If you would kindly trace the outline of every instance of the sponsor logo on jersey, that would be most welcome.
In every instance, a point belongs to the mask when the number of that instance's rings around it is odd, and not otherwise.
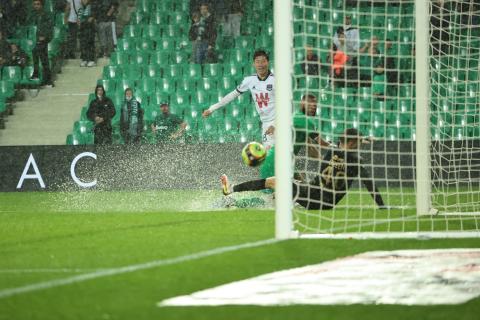
[[[258,105],[260,109],[264,107],[267,107],[270,100],[268,93],[257,93],[255,94],[256,98],[256,102]]]

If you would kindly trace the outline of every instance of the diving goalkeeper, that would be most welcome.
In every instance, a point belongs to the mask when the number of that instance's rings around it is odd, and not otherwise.
[[[354,180],[358,178],[367,189],[378,206],[383,209],[386,208],[378,189],[366,168],[362,164],[362,160],[358,153],[358,150],[362,139],[357,130],[353,128],[345,129],[344,135],[340,139],[338,146],[329,149],[321,161],[319,174],[315,176],[311,182],[307,183],[293,182],[293,193],[294,201],[307,209],[314,210],[328,210],[333,208],[344,197],[351,186]],[[226,175],[221,175],[221,181],[223,194],[228,195],[234,192],[253,191],[268,189],[275,190],[275,177],[271,177],[264,179],[254,180],[235,185],[230,184]]]

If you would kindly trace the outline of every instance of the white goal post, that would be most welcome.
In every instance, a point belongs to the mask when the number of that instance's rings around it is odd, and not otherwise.
[[[275,170],[276,182],[275,199],[276,239],[298,238],[425,238],[480,237],[480,128],[480,71],[479,67],[480,47],[480,13],[474,1],[453,0],[439,10],[433,0],[371,1],[371,8],[361,1],[305,0],[274,0],[274,57],[276,120]],[[373,181],[378,181],[379,190],[387,207],[380,211],[359,178],[354,182],[344,198],[331,210],[306,210],[292,201],[292,183],[295,174],[308,179],[319,174],[320,163],[313,164],[306,154],[309,141],[305,142],[300,152],[293,150],[299,143],[295,138],[294,118],[304,97],[313,94],[318,101],[317,114],[311,118],[323,139],[336,144],[344,129],[352,127],[358,129],[363,136],[371,136],[373,143],[362,147],[360,152]],[[383,78],[373,76],[367,80],[361,77],[363,51],[374,38],[382,45],[393,41],[392,58],[395,62],[395,69],[386,66],[386,49],[370,60],[372,71],[377,69],[376,61],[382,61]],[[348,16],[354,29],[359,27],[360,49],[342,62],[342,83],[334,66],[335,52],[348,51],[348,44],[342,43],[344,50],[332,45],[334,37],[347,31],[343,19]],[[316,54],[316,71],[309,73],[308,49]],[[388,71],[395,72],[396,82],[392,83],[385,79]],[[355,85],[350,84],[348,68],[354,69]],[[449,49],[432,55],[438,44]],[[433,15],[441,21],[440,27],[434,25]],[[383,91],[379,94],[374,91],[380,87]],[[369,81],[364,87],[361,81]]]

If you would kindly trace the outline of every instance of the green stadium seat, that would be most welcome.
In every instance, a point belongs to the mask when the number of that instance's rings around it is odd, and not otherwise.
[[[198,109],[198,110],[202,110],[205,109],[210,106],[210,98],[209,93],[203,90],[196,90],[192,95],[192,103],[191,101],[192,106]]]
[[[182,65],[177,64],[173,64],[171,65],[165,66],[164,71],[164,77],[167,78],[174,79],[178,79],[182,77],[183,76]]]
[[[242,77],[243,73],[242,68],[237,65],[239,64],[235,63],[228,63],[230,64],[225,64],[223,70],[223,75],[231,77],[233,79],[238,79]]]
[[[156,89],[156,79],[154,78],[144,78],[139,80],[137,86],[137,90],[139,90],[149,95],[155,93]]]
[[[221,64],[204,64],[203,67],[203,76],[206,77],[211,77],[216,78],[220,77],[223,73],[222,66]]]
[[[124,65],[129,64],[130,58],[130,56],[128,52],[122,51],[115,51],[114,53],[113,51],[110,57],[110,64],[113,65]]]
[[[82,140],[80,136],[76,134],[72,133],[73,134],[68,134],[66,140],[66,144],[69,145],[80,145],[82,144]]]
[[[108,96],[108,93],[112,93],[116,91],[116,86],[117,84],[115,79],[101,79],[97,80],[97,85],[101,85],[104,87],[105,91],[107,94]]]
[[[163,79],[157,79],[157,91],[159,91],[166,94],[170,94],[174,92],[175,90],[174,86],[175,86],[174,80],[173,82],[172,79],[161,78]]]
[[[189,92],[194,92],[196,89],[196,83],[197,82],[193,81],[187,77],[185,77],[176,80],[176,87],[178,91]]]
[[[133,64],[144,65],[148,65],[148,64],[150,60],[150,53],[147,51],[139,51],[132,53],[130,56],[130,62]]]
[[[176,64],[185,64],[189,62],[189,57],[187,53],[187,52],[180,50],[181,51],[177,51],[170,53],[171,63]]]
[[[157,65],[145,65],[147,66],[143,66],[143,75],[144,77],[153,78],[161,78],[162,76],[162,69]]]
[[[122,51],[132,51],[136,50],[136,38],[122,38],[117,40],[117,50]]]
[[[217,87],[217,81],[213,78],[204,77],[204,78],[199,79],[197,82],[197,90],[202,90],[208,92],[216,91]]]
[[[195,81],[201,78],[202,74],[201,65],[197,64],[185,64],[184,66],[183,64],[183,69],[182,73],[184,76],[185,77],[191,81]]]
[[[89,121],[76,121],[74,124],[74,126],[73,133],[77,134],[80,136],[84,136],[89,133],[92,133],[93,131],[93,122]]]
[[[128,88],[132,89],[133,90],[135,89],[136,85],[135,81],[132,79],[124,79],[126,78],[118,80],[117,85],[117,94],[121,94],[123,95],[125,90]]]
[[[133,79],[138,79],[142,78],[143,74],[143,71],[142,66],[129,64],[123,67],[123,76],[124,78]]]
[[[223,76],[218,82],[218,83],[217,87],[223,91],[231,91],[235,89],[237,84],[236,84],[232,78],[228,76]]]
[[[1,80],[0,83],[0,96],[2,96],[8,98],[13,98],[15,95],[15,84],[13,81]]]
[[[190,98],[188,93],[180,92],[176,92],[170,95],[170,104],[179,106],[184,108],[188,106],[190,103]]]
[[[130,14],[130,19],[129,23],[132,24],[140,25],[143,23],[148,22],[147,20],[148,14],[144,12],[136,10]],[[144,27],[143,32],[145,32],[145,28]],[[145,33],[142,34],[145,36]]]
[[[190,20],[188,16],[185,12],[186,11],[174,11],[170,13],[169,19],[169,23],[179,29],[185,28],[189,28],[190,22]]]
[[[151,100],[151,105],[157,106],[158,107],[161,103],[168,102],[170,101],[169,96],[169,92],[160,91],[156,91],[152,96],[150,100]]]
[[[225,112],[225,116],[231,118],[239,119],[243,119],[244,118],[245,110],[244,106],[236,104],[237,103],[231,103],[230,105],[226,107]]]
[[[151,64],[155,64],[165,66],[169,64],[170,58],[170,52],[166,51],[159,51],[157,50],[151,54],[151,61],[150,59]]]
[[[22,71],[20,67],[18,66],[4,66],[1,70],[1,79],[4,80],[9,81],[13,81],[14,83],[18,83],[21,81],[22,77]]]
[[[144,39],[137,39],[136,44],[136,50],[149,51],[151,51],[155,49],[155,41],[151,40],[153,39],[148,39],[142,38]]]
[[[162,36],[164,39],[168,38],[175,39],[181,36],[182,36],[183,30],[177,26],[175,25],[168,24],[162,26]]]
[[[235,48],[230,51],[230,59],[231,63],[244,63],[245,61],[249,61],[250,63],[250,54],[251,49],[248,50],[243,48]]]
[[[143,37],[147,39],[153,39],[160,38],[161,34],[161,29],[159,25],[152,24],[148,24],[143,26]]]
[[[175,50],[175,40],[172,38],[162,38],[157,40],[156,49],[159,50],[167,51],[172,52]]]
[[[104,66],[103,71],[103,75],[105,79],[120,79],[123,75],[123,71],[121,67],[119,66],[115,66],[109,65],[111,66],[106,65],[108,66]]]
[[[80,117],[80,121],[87,121],[89,120],[87,116],[87,112],[89,107],[88,105],[84,106],[83,106],[81,110]]]
[[[122,36],[125,38],[138,38],[142,36],[142,26],[140,25],[126,25],[123,29],[123,31]]]

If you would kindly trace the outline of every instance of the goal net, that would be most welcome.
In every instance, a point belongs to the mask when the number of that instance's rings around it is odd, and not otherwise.
[[[292,210],[293,225],[287,226],[303,236],[316,235],[404,236],[425,234],[432,237],[463,236],[480,236],[480,129],[480,95],[479,86],[480,30],[479,5],[474,1],[417,1],[425,7],[423,19],[417,20],[414,0],[374,1],[293,0],[291,4],[293,38],[290,42],[293,108],[290,125],[294,134],[291,138],[292,170],[298,198]],[[364,138],[357,152],[342,138],[348,128],[355,128]],[[318,148],[320,155],[317,160],[313,148],[320,137],[332,146]],[[368,190],[370,180],[383,199],[374,201],[376,193]],[[316,114],[308,113],[308,105],[316,104]],[[359,167],[351,154],[359,154]],[[277,76],[282,65],[277,62],[275,71]],[[418,21],[424,21],[424,25],[416,31]],[[276,50],[275,62],[280,60]],[[419,36],[428,40],[424,44]],[[314,202],[322,209],[317,211]],[[361,168],[358,173],[353,167]]]

